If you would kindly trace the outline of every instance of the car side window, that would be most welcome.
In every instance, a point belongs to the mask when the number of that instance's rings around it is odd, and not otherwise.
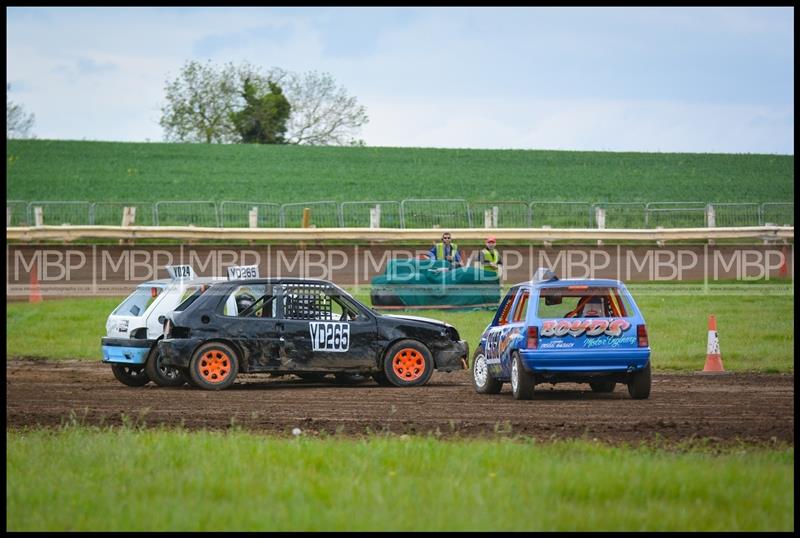
[[[228,316],[240,317],[271,318],[275,317],[275,298],[272,288],[264,284],[251,285],[247,284],[238,287],[231,292],[224,304],[223,315]]]
[[[512,288],[508,293],[499,306],[496,320],[494,324],[495,326],[505,325],[508,321],[511,308],[513,306],[514,300],[519,288]]]
[[[519,322],[525,320],[527,311],[528,301],[530,293],[528,289],[522,289],[519,294],[519,298],[516,303],[516,307],[514,309],[514,313],[512,317],[512,322],[514,323]]]
[[[336,294],[334,290],[322,284],[284,284],[283,305],[284,317],[287,319],[325,321],[347,321],[359,319],[360,312],[344,298]]]

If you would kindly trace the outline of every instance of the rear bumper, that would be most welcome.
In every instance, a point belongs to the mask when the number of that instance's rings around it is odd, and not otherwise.
[[[105,337],[101,339],[102,363],[136,364],[141,365],[145,363],[150,352],[156,340],[121,338],[113,338]]]
[[[181,368],[188,368],[193,351],[202,343],[201,339],[187,338],[189,339],[164,339],[158,342],[158,349],[162,356],[161,361],[163,365]]]
[[[520,357],[524,367],[533,372],[588,372],[629,372],[643,369],[649,362],[651,353],[650,348],[637,348],[633,349],[590,350],[520,350]]]
[[[449,347],[443,350],[435,351],[434,356],[435,368],[441,371],[449,371],[466,368],[469,347],[467,341],[462,340],[455,342]]]

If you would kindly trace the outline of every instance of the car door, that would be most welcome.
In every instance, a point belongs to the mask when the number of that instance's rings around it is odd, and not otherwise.
[[[375,318],[366,309],[360,308],[348,298],[339,294],[335,288],[321,283],[286,283],[281,286],[281,308],[282,316],[280,329],[283,336],[281,352],[282,360],[293,369],[301,370],[332,371],[343,369],[369,369],[375,365],[377,353],[377,324]]]
[[[235,286],[220,304],[219,318],[225,329],[223,333],[242,350],[244,356],[239,359],[247,365],[247,371],[266,371],[281,369],[279,322],[277,315],[277,298],[273,284],[253,282]]]

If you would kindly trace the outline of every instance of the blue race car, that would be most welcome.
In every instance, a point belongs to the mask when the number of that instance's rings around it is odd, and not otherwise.
[[[622,282],[608,279],[560,280],[549,270],[539,268],[533,280],[513,286],[500,304],[494,318],[483,333],[473,357],[473,382],[477,393],[498,394],[504,382],[510,382],[514,399],[532,399],[536,384],[566,382],[589,383],[593,392],[612,393],[617,383],[626,383],[631,398],[644,399],[649,397],[651,386],[650,350],[645,322],[633,298]]]

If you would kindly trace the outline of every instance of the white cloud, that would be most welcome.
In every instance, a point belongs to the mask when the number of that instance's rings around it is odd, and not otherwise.
[[[657,101],[553,100],[532,102],[503,100],[450,100],[437,102],[425,101],[382,101],[377,99],[366,102],[371,118],[362,135],[368,145],[380,146],[540,149],[602,151],[745,153],[793,153],[793,108],[775,109],[759,106],[712,105]]]

